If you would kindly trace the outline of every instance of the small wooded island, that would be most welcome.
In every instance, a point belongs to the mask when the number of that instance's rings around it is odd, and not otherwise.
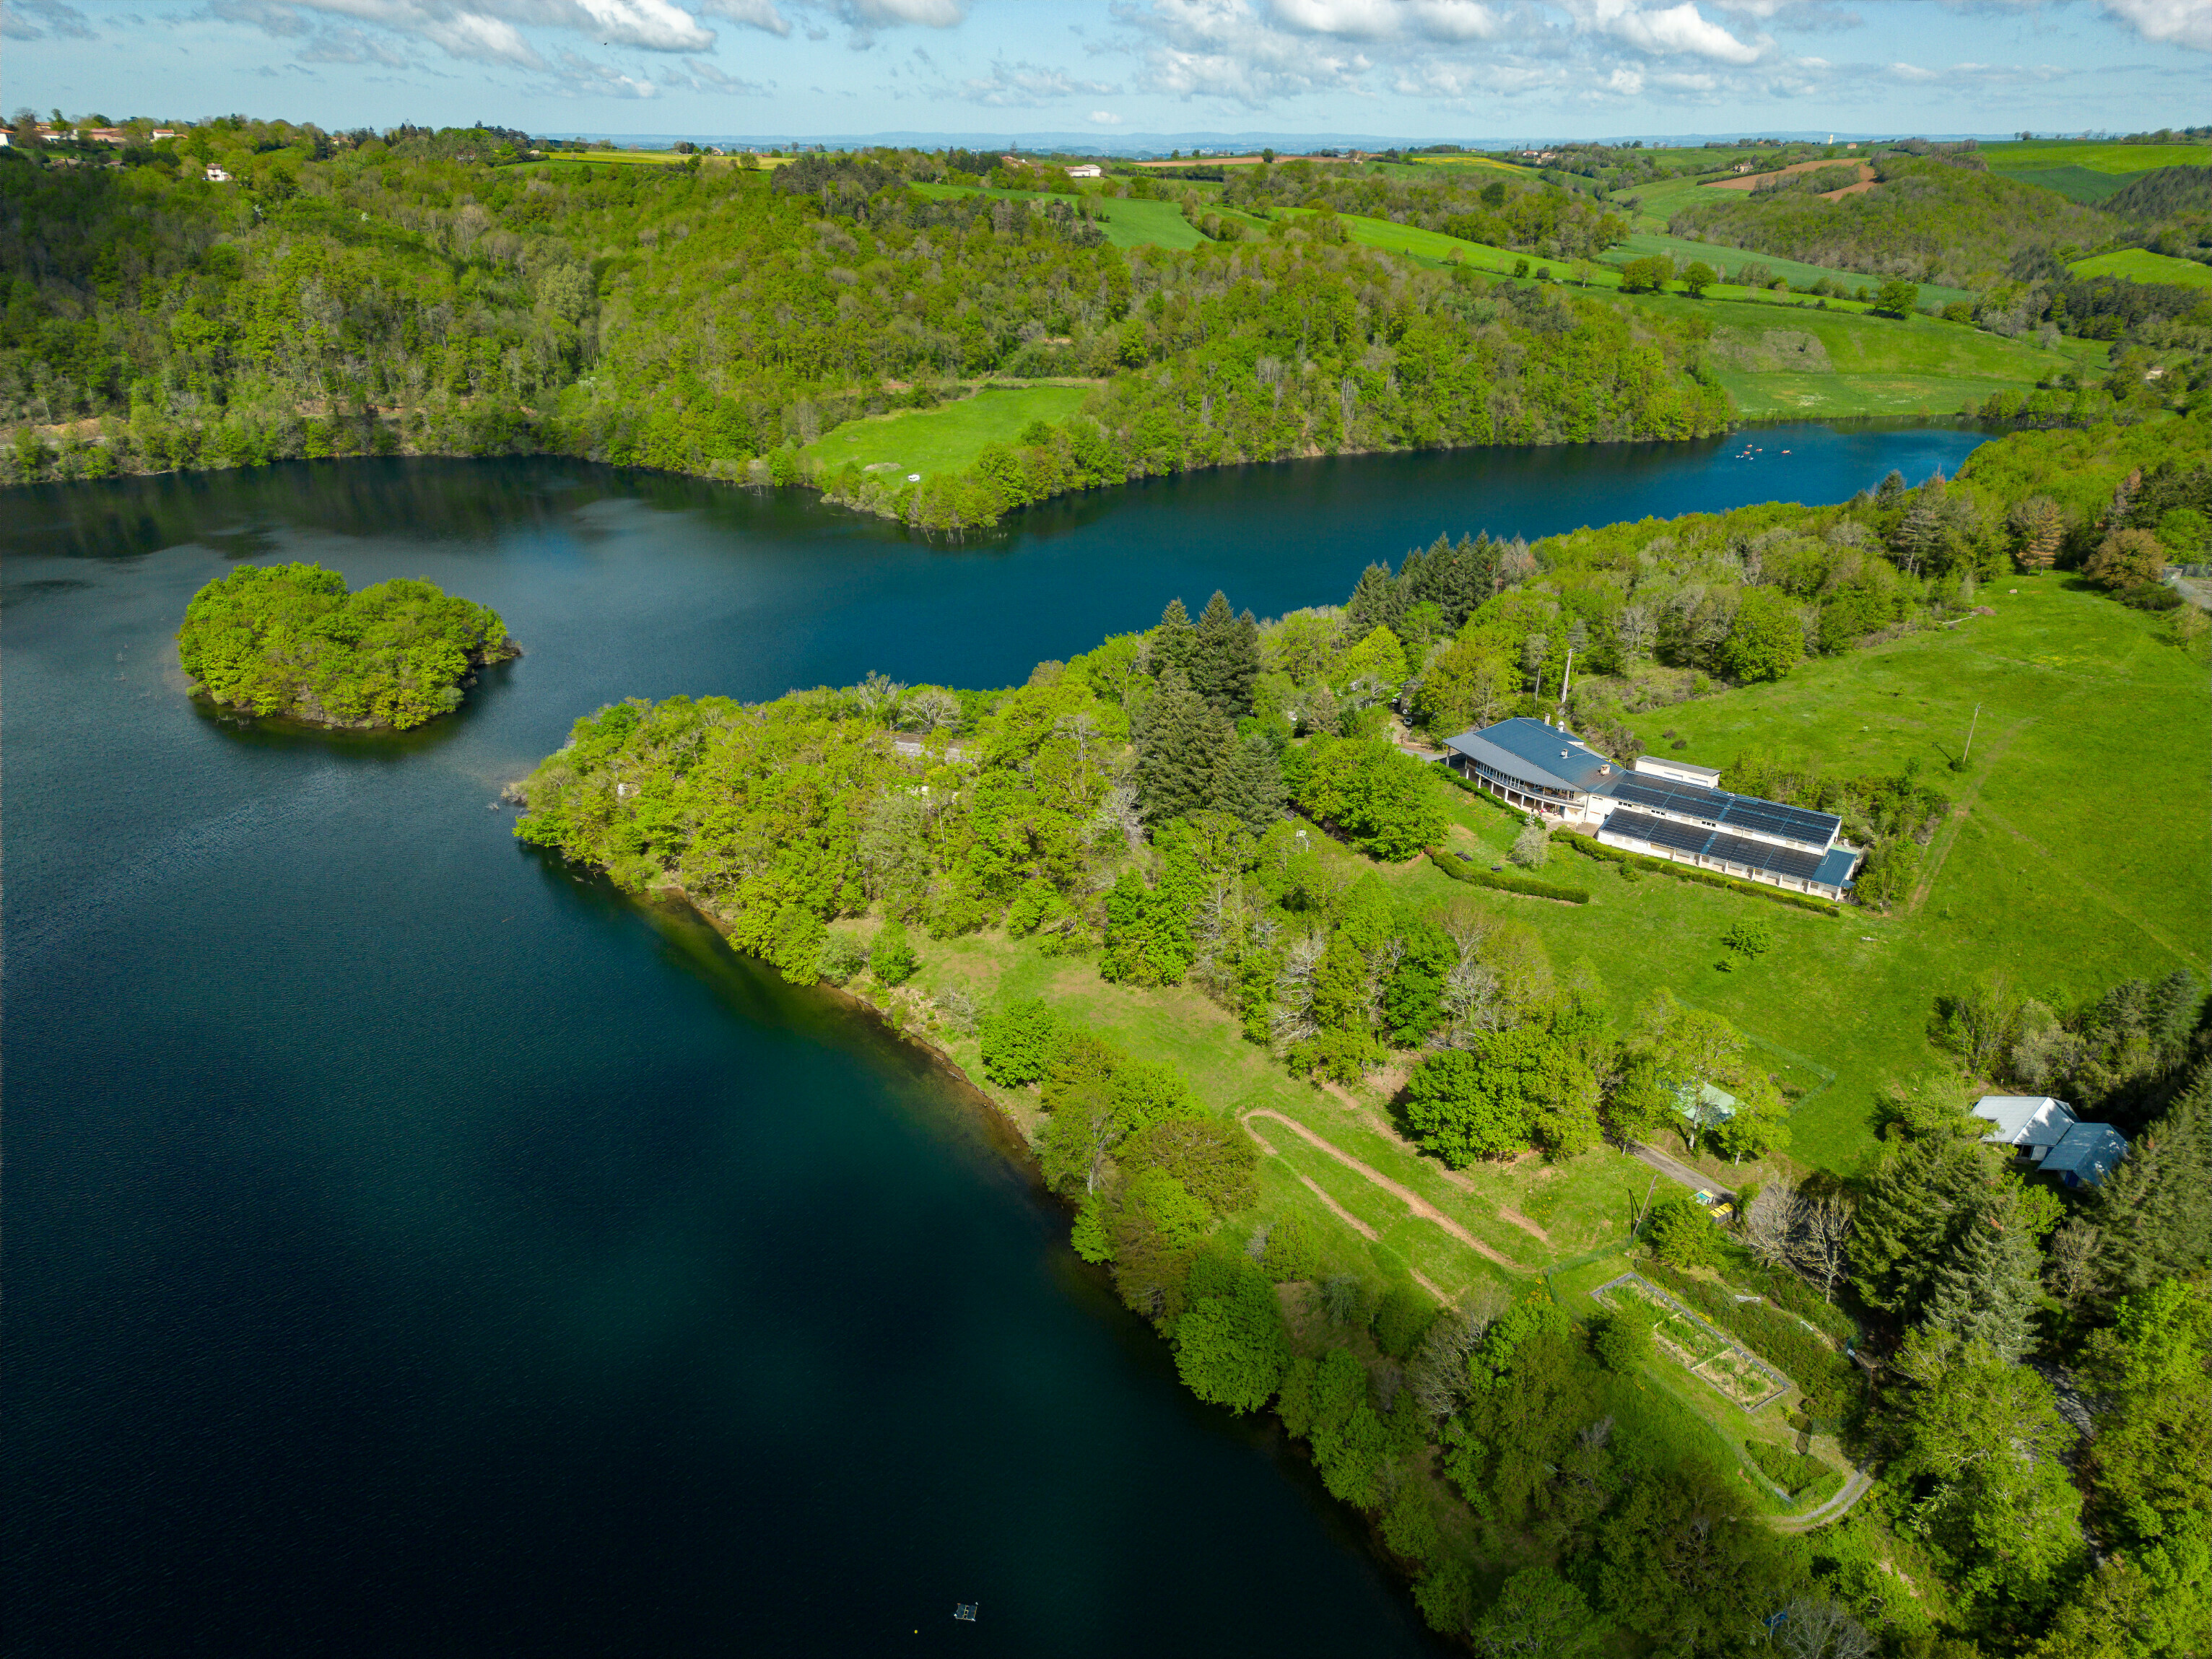
[[[459,707],[465,688],[483,666],[520,655],[496,612],[422,580],[393,579],[349,593],[343,574],[313,564],[243,566],[202,587],[191,600],[178,636],[180,659],[194,689],[222,707],[331,726],[410,729]]]

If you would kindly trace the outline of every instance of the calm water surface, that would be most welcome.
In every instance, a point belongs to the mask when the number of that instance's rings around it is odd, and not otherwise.
[[[1882,475],[1955,468],[1972,434],[1787,429],[1729,444],[1364,459],[1209,474],[1060,504],[993,541],[947,551],[812,504],[555,463],[355,463],[0,494],[0,737],[5,757],[5,1653],[21,1655],[1429,1653],[1403,1593],[1268,1431],[1192,1401],[1160,1346],[1064,1249],[1065,1229],[946,1081],[823,994],[781,986],[685,919],[642,911],[519,848],[492,799],[592,708],[626,695],[767,694],[882,669],[906,680],[998,684],[1220,586],[1262,613],[1342,598],[1364,564],[1445,532],[1526,532],[1770,498],[1838,499]],[[172,637],[189,594],[240,560],[318,559],[361,582],[420,574],[499,608],[527,651],[431,732],[372,740],[240,729],[185,700]]]

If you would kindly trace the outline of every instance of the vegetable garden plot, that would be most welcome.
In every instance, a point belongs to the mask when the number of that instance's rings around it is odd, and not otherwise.
[[[1655,1313],[1654,1341],[1660,1350],[1749,1413],[1786,1394],[1795,1384],[1763,1359],[1702,1320],[1672,1297],[1633,1273],[1613,1279],[1590,1293],[1593,1300],[1606,1306],[1608,1296],[1616,1292],[1641,1299]]]

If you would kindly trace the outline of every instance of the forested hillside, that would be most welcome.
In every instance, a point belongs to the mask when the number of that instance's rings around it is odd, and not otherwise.
[[[1830,201],[1821,193],[1856,181],[1856,168],[1815,170],[1784,177],[1750,191],[1704,190],[1674,214],[1669,228],[1676,234],[1820,264],[1979,290],[2002,276],[2017,253],[2068,243],[2087,248],[2106,234],[2106,222],[2096,210],[2077,205],[2052,192],[1951,160],[1892,153],[1877,158],[1875,188]]]
[[[761,481],[796,477],[795,447],[854,416],[936,402],[984,375],[1074,377],[1103,386],[1095,412],[1028,446],[1065,460],[1060,485],[1256,456],[1444,443],[1698,435],[1726,425],[1726,395],[1694,377],[1694,331],[1421,269],[1291,228],[1258,250],[1211,245],[1180,253],[1107,247],[1080,199],[933,198],[908,185],[946,176],[939,161],[904,152],[763,170],[517,162],[500,134],[329,135],[281,125],[214,123],[100,166],[84,157],[0,154],[0,247],[8,276],[0,342],[0,418],[20,423],[7,462],[18,479],[396,449],[475,453],[537,449]],[[920,523],[958,525],[1003,511],[1006,492],[935,477],[902,505]],[[228,183],[200,176],[210,160],[234,175]]]

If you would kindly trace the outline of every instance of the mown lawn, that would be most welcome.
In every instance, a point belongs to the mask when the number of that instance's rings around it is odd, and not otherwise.
[[[965,471],[987,443],[1012,441],[1031,421],[1057,422],[1075,412],[1091,393],[1090,386],[1046,384],[1018,388],[988,386],[972,396],[932,410],[906,411],[847,422],[802,449],[801,453],[835,471],[849,463],[902,474]]]
[[[2076,276],[2113,276],[2140,283],[2212,288],[2212,267],[2190,260],[2161,255],[2142,249],[2124,249],[2074,262],[2069,268]]]

